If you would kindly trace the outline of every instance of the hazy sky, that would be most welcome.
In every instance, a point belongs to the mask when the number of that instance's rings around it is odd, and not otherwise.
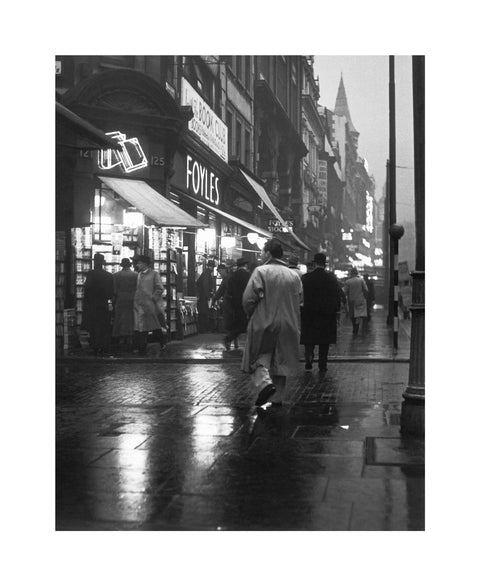
[[[330,109],[334,109],[340,79],[342,72],[350,112],[355,128],[360,133],[358,154],[367,159],[370,173],[374,175],[376,183],[376,198],[379,199],[382,195],[386,177],[386,162],[389,156],[389,57],[385,56],[315,56],[314,69],[319,78],[320,94],[320,103]],[[397,181],[397,218],[399,222],[414,220],[413,201],[413,133],[411,71],[411,56],[401,56],[395,58]]]

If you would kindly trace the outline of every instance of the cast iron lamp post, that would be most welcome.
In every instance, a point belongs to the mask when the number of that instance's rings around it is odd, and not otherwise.
[[[412,273],[413,283],[411,313],[411,334],[409,380],[408,385],[403,395],[401,419],[401,433],[405,434],[423,436],[425,432],[425,245],[424,241],[425,211],[425,91],[424,87],[425,73],[425,56],[412,56],[412,65],[414,125],[415,208],[416,254],[416,264],[415,269]]]

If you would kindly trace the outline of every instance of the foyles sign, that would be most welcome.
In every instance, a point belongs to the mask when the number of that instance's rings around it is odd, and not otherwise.
[[[189,192],[198,197],[206,200],[207,202],[218,206],[220,200],[219,181],[219,177],[209,170],[203,165],[194,159],[189,155],[186,156],[186,187]]]
[[[196,134],[209,148],[226,162],[228,162],[228,128],[188,82],[185,78],[182,78],[181,89],[181,104],[191,106],[193,111],[194,117],[188,122],[188,128]]]

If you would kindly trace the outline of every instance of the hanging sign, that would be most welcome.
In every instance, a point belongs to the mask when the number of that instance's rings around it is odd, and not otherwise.
[[[98,152],[98,166],[103,170],[108,170],[113,168],[119,166],[127,173],[129,173],[148,166],[148,162],[144,152],[137,138],[133,137],[127,139],[126,135],[118,131],[105,133],[118,142],[119,146],[118,150],[108,149],[103,149]]]

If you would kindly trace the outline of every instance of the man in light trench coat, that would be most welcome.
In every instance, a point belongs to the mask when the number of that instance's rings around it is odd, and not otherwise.
[[[251,381],[258,395],[255,405],[259,407],[269,402],[274,406],[281,406],[284,399],[287,375],[295,373],[298,368],[299,360],[300,325],[300,305],[302,298],[302,282],[297,272],[292,271],[282,259],[283,253],[281,244],[273,238],[265,244],[262,256],[263,265],[256,268],[250,278],[243,295],[243,307],[248,318],[247,337],[242,363],[242,370],[251,374]]]

